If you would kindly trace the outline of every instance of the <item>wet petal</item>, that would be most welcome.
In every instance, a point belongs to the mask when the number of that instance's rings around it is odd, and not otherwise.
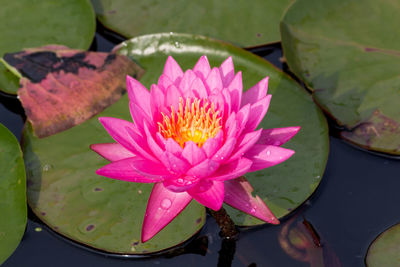
[[[182,157],[184,158],[193,166],[199,163],[205,159],[206,157],[206,155],[204,151],[200,148],[192,141],[187,141],[185,144],[185,146],[182,153]]]
[[[178,157],[181,157],[183,150],[183,148],[174,140],[172,138],[168,138],[165,145],[165,150],[169,152]]]
[[[249,117],[248,121],[245,128],[245,131],[252,131],[257,128],[257,127],[263,119],[264,118],[269,106],[271,98],[271,95],[267,95],[267,96],[260,100],[254,104],[251,105]]]
[[[135,157],[135,154],[128,150],[118,143],[101,143],[99,144],[94,144],[90,145],[90,148],[104,158],[110,161],[116,161],[121,160],[127,158]]]
[[[187,175],[192,176],[198,178],[206,178],[213,174],[218,168],[220,164],[218,162],[208,159],[207,159],[202,162],[196,165],[189,169],[186,173]]]
[[[263,98],[267,95],[269,77],[266,77],[260,81],[254,86],[249,89],[245,92],[243,94],[241,105],[242,106],[246,105],[247,104],[251,104],[255,103]]]
[[[188,170],[191,166],[185,159],[178,157],[171,153],[172,152],[165,151],[160,157],[160,159],[164,164],[167,169],[171,172],[178,175],[183,174]]]
[[[288,141],[294,136],[295,136],[300,129],[301,127],[297,126],[295,127],[274,128],[270,129],[263,129],[260,137],[258,141],[257,140],[257,144],[269,145],[280,146]]]
[[[241,158],[239,159],[234,161],[226,164],[221,165],[219,169],[211,176],[208,179],[215,181],[222,181],[232,179],[234,179],[243,175],[248,172],[252,164],[252,161],[246,158]]]
[[[248,181],[243,177],[239,177],[241,178],[230,180],[225,182],[226,191],[225,195],[224,202],[229,205],[250,215],[272,224],[279,224],[279,221],[273,214],[261,198],[257,194],[254,198],[252,193],[254,190]]]
[[[249,171],[255,171],[273,166],[278,164],[286,160],[292,156],[295,152],[293,150],[287,149],[281,147],[270,145],[254,145],[244,156],[250,159],[253,163]]]
[[[259,130],[252,132],[246,134],[240,137],[237,143],[236,147],[229,160],[229,162],[237,159],[243,156],[258,140],[261,134],[262,129],[259,129]]]
[[[214,155],[212,158],[212,160],[213,160],[220,163],[226,161],[231,154],[233,150],[235,147],[236,142],[236,138],[229,138]]]
[[[147,205],[146,212],[143,223],[141,238],[142,242],[146,242],[150,239],[160,231],[167,225],[189,204],[192,198],[187,192],[183,192],[179,193],[173,192],[164,187],[163,183],[156,183],[153,188]]]
[[[202,186],[201,184],[192,189],[191,189],[187,192],[197,201],[201,204],[207,207],[216,211],[220,209],[223,203],[224,199],[224,182],[216,181],[208,181],[212,183],[211,186],[209,186],[208,190],[203,191],[201,188]]]
[[[112,162],[104,166],[96,171],[97,174],[111,178],[130,182],[151,183],[164,180],[163,179],[173,177],[170,173],[163,165],[154,163],[144,159],[138,157],[134,157]]]

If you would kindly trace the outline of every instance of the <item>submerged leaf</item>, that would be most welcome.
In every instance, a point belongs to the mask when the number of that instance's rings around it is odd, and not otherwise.
[[[140,77],[143,71],[140,67],[126,57],[112,53],[92,52],[70,49],[64,46],[51,45],[38,48],[32,48],[16,53],[6,54],[4,58],[6,62],[17,69],[24,77],[20,79],[20,87],[18,95],[27,115],[28,120],[32,123],[35,134],[39,137],[45,137],[67,129],[81,123],[100,112],[105,108],[117,101],[125,92],[125,78],[127,74]]]

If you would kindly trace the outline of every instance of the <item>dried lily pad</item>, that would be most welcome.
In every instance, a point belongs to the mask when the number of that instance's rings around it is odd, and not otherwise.
[[[342,128],[341,137],[361,147],[375,151],[396,155],[400,155],[400,96],[399,92],[400,84],[400,35],[396,33],[400,24],[400,2],[389,0],[376,1],[372,0],[359,1],[333,0],[326,1],[312,0],[298,0],[288,10],[281,24],[282,41],[283,49],[289,67],[297,76],[301,78],[312,91],[315,100]]]
[[[128,40],[116,48],[118,54],[126,55],[134,59],[147,70],[140,81],[149,88],[152,83],[156,83],[168,55],[172,55],[179,63],[183,69],[192,68],[200,56],[206,54],[212,66],[219,66],[228,56],[232,56],[236,71],[242,70],[243,74],[244,89],[248,89],[264,77],[269,75],[269,92],[273,95],[267,115],[261,123],[261,128],[268,128],[292,126],[301,126],[301,130],[285,147],[293,149],[297,152],[288,160],[276,166],[245,175],[254,189],[253,195],[258,195],[266,202],[277,217],[281,218],[303,203],[315,190],[321,180],[326,164],[328,153],[328,130],[325,118],[305,90],[290,78],[267,61],[245,50],[223,42],[196,35],[167,33],[163,34],[146,35]],[[265,222],[225,205],[228,212],[236,224],[247,226],[262,224]]]
[[[42,0],[38,1],[26,0],[11,1],[7,0],[0,0],[0,34],[1,38],[0,47],[0,59],[6,53],[21,51],[24,48],[41,46],[49,44],[54,44],[65,45],[72,48],[79,49],[88,49],[94,37],[95,29],[95,15],[89,0]],[[17,94],[17,87],[14,86],[13,81],[14,77],[6,77],[9,76],[4,66],[0,66],[0,90],[4,91],[10,94]]]
[[[17,92],[28,119],[33,126],[33,130],[38,137],[45,137],[67,129],[81,123],[104,109],[119,99],[125,92],[125,78],[127,74],[137,78],[143,74],[143,70],[137,65],[126,57],[112,53],[92,52],[70,49],[64,46],[52,46],[27,49],[21,52],[4,55],[4,60],[25,76],[19,80],[21,88]]]
[[[245,0],[226,0],[222,1],[206,0],[197,0],[191,1],[181,0],[177,1],[165,0],[140,1],[135,0],[92,0],[99,21],[106,27],[128,38],[134,37],[145,34],[164,32],[177,32],[199,34],[231,42],[245,47],[262,45],[268,43],[280,41],[279,22],[286,8],[291,4],[294,0],[254,0],[250,3]]]
[[[390,266],[400,266],[400,223],[391,227],[379,235],[373,242],[370,246],[366,258],[366,262],[367,266],[371,267]]]
[[[17,247],[24,233],[27,219],[26,194],[26,187],[25,170],[20,147],[18,142],[14,135],[4,126],[0,123],[0,213],[2,217],[0,221],[0,264],[2,264],[13,252]]]

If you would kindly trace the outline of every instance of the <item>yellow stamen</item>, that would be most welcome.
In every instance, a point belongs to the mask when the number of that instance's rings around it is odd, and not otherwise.
[[[183,147],[186,141],[192,141],[200,147],[203,145],[208,138],[215,137],[221,128],[221,119],[220,112],[215,110],[214,104],[206,100],[194,99],[187,98],[185,102],[181,97],[179,100],[179,106],[177,112],[173,106],[171,106],[171,115],[162,114],[163,120],[157,124],[160,132],[164,138],[172,138]]]

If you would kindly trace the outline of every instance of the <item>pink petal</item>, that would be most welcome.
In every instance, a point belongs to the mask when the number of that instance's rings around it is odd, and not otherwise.
[[[204,55],[202,56],[201,56],[197,63],[195,65],[193,69],[193,70],[196,74],[196,75],[200,77],[204,80],[208,77],[209,73],[211,70],[207,57]]]
[[[101,144],[94,144],[90,145],[90,148],[104,158],[110,161],[116,161],[121,160],[127,158],[135,157],[135,154],[128,150],[118,143],[103,143]]]
[[[219,69],[214,67],[209,74],[205,82],[206,82],[206,86],[207,86],[209,90],[207,91],[211,92],[214,90],[216,90],[221,91],[223,88],[223,86],[219,70],[217,70]]]
[[[204,99],[208,98],[208,93],[206,88],[203,82],[200,78],[196,78],[193,82],[190,89],[196,97],[200,99]]]
[[[252,104],[260,100],[266,96],[268,88],[268,81],[269,77],[266,77],[260,81],[254,86],[249,89],[245,92],[243,94],[241,105],[242,106],[246,105],[247,104]]]
[[[150,160],[157,161],[154,157],[148,154],[145,150],[143,146],[138,145],[144,142],[143,138],[138,132],[138,131],[133,123],[120,119],[108,117],[100,117],[99,120],[110,135],[113,139],[126,148],[136,155],[144,156]],[[130,129],[130,132],[126,129]],[[128,133],[131,132],[132,134]]]
[[[242,77],[242,73],[240,72],[238,72],[235,76],[234,78],[229,85],[228,88],[231,98],[231,110],[236,112],[239,110],[241,103],[242,94],[243,88]]]
[[[232,154],[228,162],[235,160],[243,156],[250,148],[254,146],[254,145],[258,140],[261,134],[262,129],[256,130],[258,131],[248,133],[240,137],[237,143],[236,148]]]
[[[222,89],[221,93],[222,93],[224,100],[224,114],[231,114],[231,96],[228,90],[229,89]]]
[[[212,160],[208,159],[207,159],[202,162],[196,165],[189,169],[186,173],[186,175],[192,176],[198,178],[207,178],[211,175],[217,170],[220,165],[220,164]]]
[[[144,123],[144,127],[147,143],[149,148],[154,155],[161,155],[164,151],[154,139],[146,123]]]
[[[126,76],[127,86],[128,95],[130,100],[139,106],[140,106],[143,111],[149,116],[151,116],[150,94],[150,93],[145,86],[143,86],[140,82],[133,78],[129,76]]]
[[[255,217],[272,224],[279,224],[279,221],[273,214],[261,198],[257,194],[254,198],[252,193],[254,190],[248,181],[243,177],[239,177],[241,178],[230,180],[225,182],[226,190],[224,201],[227,204],[248,214]]]
[[[252,161],[246,158],[241,158],[239,159],[234,161],[220,166],[220,167],[211,177],[207,178],[214,181],[222,181],[232,179],[234,179],[243,175],[248,172],[252,164]]]
[[[130,182],[151,183],[164,180],[163,179],[172,177],[169,171],[163,166],[138,157],[134,157],[112,162],[104,166],[96,171],[97,174],[111,178]]]
[[[233,61],[231,56],[229,56],[221,65],[219,68],[220,74],[222,79],[223,85],[225,88],[229,85],[233,78],[235,74],[234,72],[234,68]]]
[[[162,93],[165,93],[168,87],[174,84],[174,83],[167,75],[163,74],[159,77],[158,83],[157,84],[159,88],[164,92]]]
[[[170,152],[166,151],[161,155],[160,154],[160,159],[164,164],[167,169],[171,172],[178,175],[186,173],[186,172],[191,166],[186,160],[176,156]]]
[[[172,85],[167,89],[166,93],[165,102],[165,106],[169,107],[173,106],[176,112],[178,110],[179,104],[179,100],[182,96],[180,91],[179,90],[175,85]]]
[[[236,138],[229,138],[214,155],[212,158],[212,160],[220,163],[226,161],[231,154],[233,150],[235,147],[236,142]]]
[[[234,112],[232,112],[227,119],[225,123],[226,138],[228,139],[232,137],[236,137],[237,136],[238,128],[238,122],[236,119],[236,113]]]
[[[194,187],[195,188],[189,190],[188,193],[197,201],[201,204],[216,211],[220,209],[223,203],[224,199],[224,182],[216,181],[208,181],[213,183],[209,187],[209,189],[205,191],[201,190],[201,185]]]
[[[278,164],[286,160],[292,156],[295,152],[293,150],[287,149],[281,147],[270,145],[254,145],[244,156],[248,158],[253,161],[253,163],[250,169],[251,172],[270,167]]]
[[[180,90],[185,97],[187,97],[187,95],[191,95],[191,93],[190,89],[193,82],[197,77],[194,72],[190,69],[189,69],[184,73],[183,77],[180,82],[179,87]]]
[[[131,138],[131,145],[134,149],[135,154],[151,161],[152,161],[158,162],[158,158],[157,160],[154,155],[151,151],[147,145],[147,138],[143,138],[140,134],[130,128],[127,127],[126,130]]]
[[[147,205],[146,212],[143,223],[141,238],[143,243],[150,239],[160,231],[174,219],[190,202],[192,198],[187,192],[183,192],[179,193],[173,192],[164,187],[163,183],[156,183],[153,188]]]
[[[250,104],[246,104],[245,106],[241,107],[241,108],[238,113],[237,112],[236,118],[238,125],[238,129],[237,136],[238,136],[242,133],[245,128],[246,125],[249,118],[250,110]]]
[[[257,127],[263,119],[265,115],[266,114],[270,103],[271,97],[271,95],[267,95],[267,96],[255,103],[251,105],[249,117],[248,122],[247,122],[245,131],[252,131],[257,128]]]
[[[182,153],[182,157],[185,159],[193,166],[204,160],[206,157],[206,155],[204,151],[200,148],[193,142],[191,141],[187,141],[185,144],[185,146]]]
[[[302,127],[296,126],[294,127],[275,128],[269,129],[263,129],[262,133],[258,141],[257,140],[257,144],[268,145],[280,146],[288,141],[294,136],[295,136],[300,129]]]
[[[203,144],[202,149],[204,151],[208,158],[211,158],[215,153],[221,146],[223,139],[223,132],[222,130],[213,138],[211,138],[207,139],[205,143]]]
[[[178,157],[181,157],[183,150],[183,149],[174,139],[170,138],[168,138],[166,143],[165,146],[165,150],[172,153],[174,155]]]
[[[143,124],[145,121],[151,125],[155,123],[154,122],[152,118],[138,105],[134,102],[129,102],[129,104],[131,116],[138,130],[141,131],[143,130]]]
[[[165,64],[165,65],[163,73],[164,74],[168,77],[169,77],[172,82],[177,85],[179,84],[180,80],[183,76],[183,72],[178,63],[170,56],[169,56]]]
[[[163,118],[162,117],[160,113],[160,107],[163,107],[165,104],[165,96],[163,92],[157,85],[153,84],[151,87],[151,93],[150,91],[151,99],[151,111],[154,121],[159,121]]]

